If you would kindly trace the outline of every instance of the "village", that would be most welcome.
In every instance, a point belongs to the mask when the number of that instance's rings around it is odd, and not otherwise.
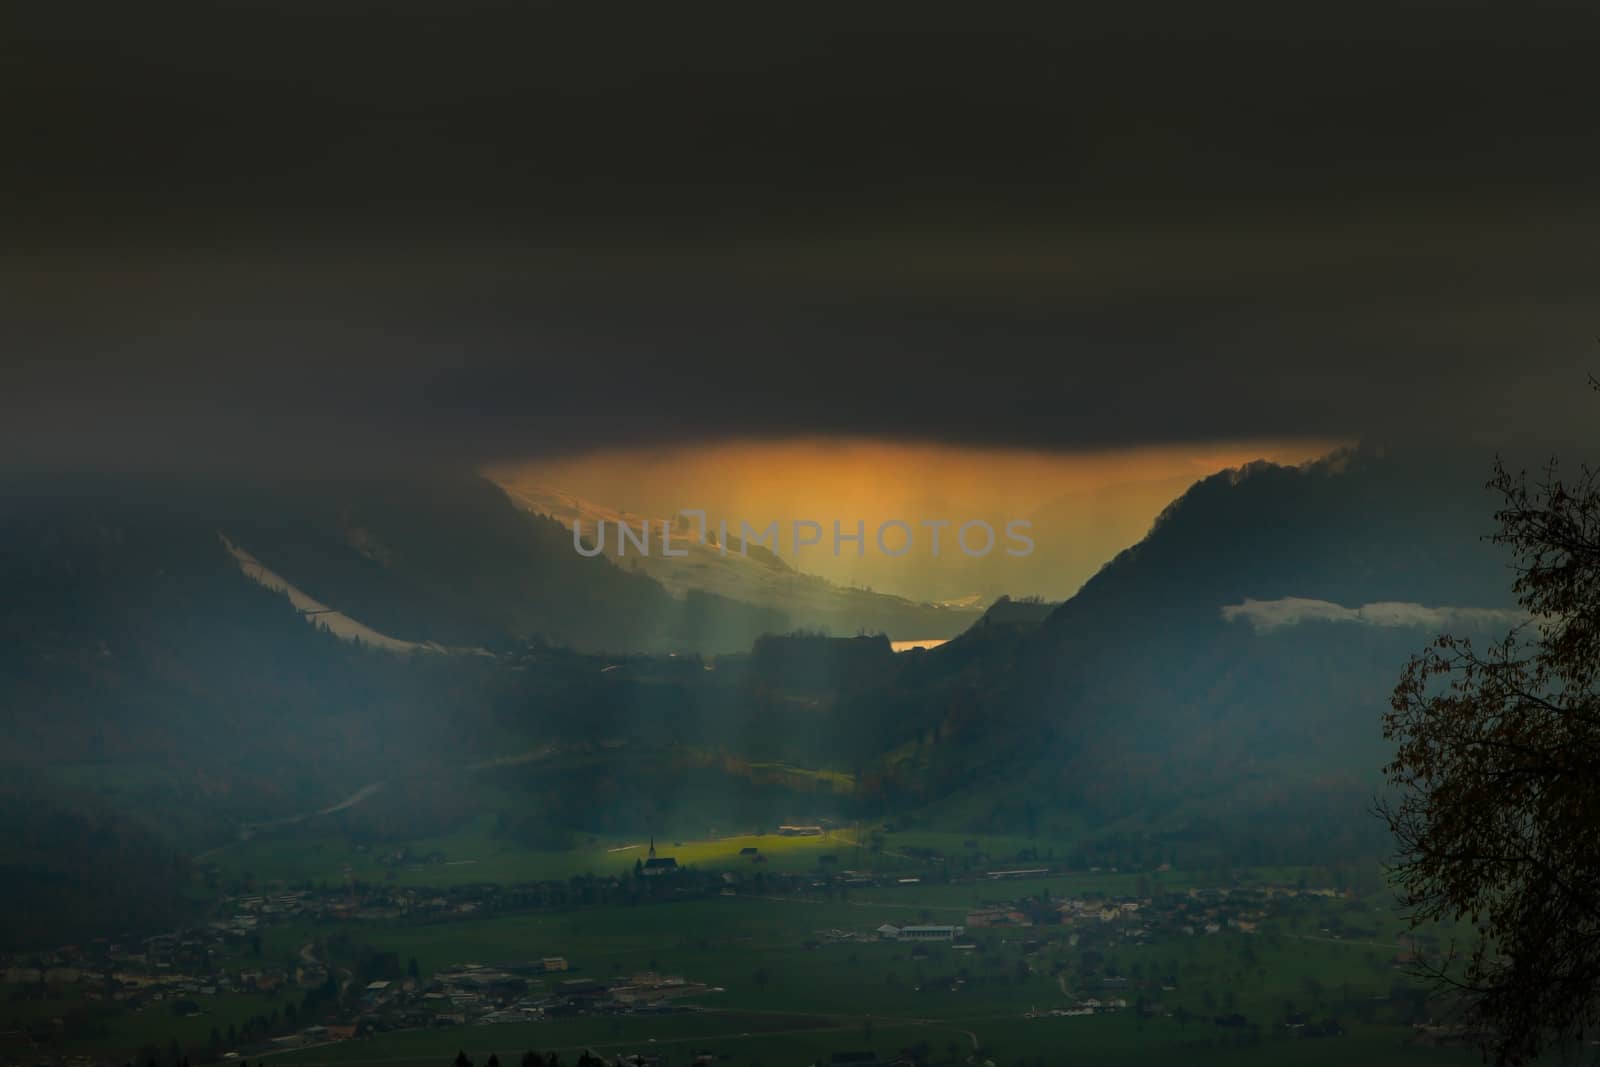
[[[269,1014],[213,1028],[206,1047],[193,1050],[197,1061],[243,1057],[402,1030],[524,1022],[588,1015],[620,1016],[702,1011],[721,987],[658,969],[602,974],[585,971],[582,945],[548,945],[545,953],[528,959],[488,960],[426,973],[396,957],[327,959],[318,946],[358,938],[363,927],[430,926],[504,914],[681,899],[751,898],[773,900],[921,899],[922,880],[844,870],[821,873],[705,872],[673,865],[648,878],[641,873],[516,886],[478,885],[443,889],[352,883],[334,888],[298,887],[222,895],[204,924],[138,938],[103,939],[0,959],[0,973],[13,996],[78,1000],[99,1010],[207,1016],[213,999],[234,994],[263,994],[275,1003]],[[1331,888],[1271,884],[1159,891],[1134,896],[1088,893],[1019,892],[1059,872],[1031,869],[975,872],[963,882],[984,887],[980,905],[961,910],[959,923],[938,923],[921,907],[918,921],[816,931],[806,947],[849,941],[916,962],[939,955],[949,969],[926,982],[928,991],[959,992],[965,982],[960,956],[1004,949],[1018,953],[1025,968],[1056,974],[1066,1002],[1027,1011],[1028,1016],[1088,1015],[1126,1010],[1176,988],[1172,975],[1122,975],[1101,966],[1066,970],[1062,959],[1096,960],[1119,944],[1150,944],[1169,939],[1258,934],[1264,923],[1295,908],[1321,917],[1314,937],[1357,939],[1371,932],[1340,920],[1348,894]],[[42,1051],[71,1041],[76,1016],[65,1013],[28,1027],[27,1045]],[[289,961],[262,948],[276,928],[316,931]]]

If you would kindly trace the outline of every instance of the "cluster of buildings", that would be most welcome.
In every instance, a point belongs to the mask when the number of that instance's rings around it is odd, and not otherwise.
[[[565,957],[555,956],[493,966],[467,964],[434,974],[427,979],[373,980],[362,988],[358,1006],[343,1022],[318,1023],[271,1039],[272,1048],[299,1048],[393,1030],[429,1027],[482,1026],[586,1015],[618,1015],[668,1013],[681,1010],[673,1001],[713,991],[706,985],[675,975],[646,972],[601,979],[573,975]]]
[[[385,920],[411,915],[428,916],[466,915],[479,911],[500,892],[496,886],[467,886],[441,890],[419,887],[348,883],[337,888],[303,889],[265,894],[248,894],[223,897],[219,915],[209,926],[223,934],[247,936],[264,927],[296,920]]]
[[[485,1025],[584,1015],[612,1015],[673,1010],[672,1001],[712,991],[705,985],[679,976],[648,971],[603,979],[571,975],[567,960],[560,956],[492,967],[470,964],[435,974],[413,994],[390,1000],[385,989],[378,989],[370,1014],[382,1016],[384,1009],[423,1008],[428,1026]]]
[[[1120,997],[1103,998],[1089,997],[1077,1001],[1073,1006],[1051,1009],[1043,1011],[1032,1010],[1024,1014],[1025,1018],[1079,1017],[1121,1011],[1128,1007],[1127,999]]]
[[[44,991],[61,986],[73,986],[86,1001],[115,1001],[133,1010],[163,1001],[171,1005],[227,993],[276,991],[320,986],[328,975],[318,962],[308,959],[296,966],[223,966],[236,928],[230,924],[225,931],[213,925],[124,940],[100,939],[37,953],[22,953],[0,960],[0,979],[11,985]],[[230,951],[238,951],[236,939]]]
[[[1259,923],[1292,898],[1339,898],[1346,894],[1327,888],[1302,888],[1272,885],[1239,889],[1195,889],[1158,896],[1130,897],[1095,896],[1085,897],[1024,896],[1016,899],[990,902],[966,912],[962,926],[881,927],[878,936],[891,940],[958,940],[965,930],[1058,925],[1091,929],[1102,927],[1135,939],[1161,933],[1189,936],[1213,935],[1228,930],[1244,933],[1256,933]]]
[[[1263,921],[1282,910],[1288,902],[1298,898],[1336,899],[1346,895],[1333,889],[1268,885],[1259,887],[1190,889],[1153,898],[1061,901],[1062,921],[1080,925],[1117,924],[1125,936],[1136,939],[1158,934],[1190,937],[1215,935],[1227,931],[1254,935]]]
[[[257,1045],[273,1033],[272,1046],[320,1043],[402,1026],[433,1025],[441,1014],[447,1021],[474,1021],[504,1007],[510,988],[487,986],[482,975],[445,975],[427,983],[414,977],[373,980],[352,997],[342,987],[318,1024],[293,1030],[292,1010],[314,991],[325,991],[334,980],[347,987],[349,974],[336,974],[306,946],[288,955],[263,950],[263,937],[278,924],[416,916],[423,918],[472,913],[499,907],[504,891],[494,885],[443,890],[347,885],[341,887],[227,895],[218,902],[208,922],[147,936],[128,935],[0,956],[0,979],[25,996],[83,1005],[17,1036],[37,1052],[39,1042],[72,1041],[80,1021],[104,1016],[106,1009],[190,1016],[210,1014],[212,1000],[235,993],[281,995],[282,1013],[260,1019],[250,1032]],[[534,963],[540,974],[566,971],[566,960],[553,956]]]
[[[0,978],[13,986],[47,992],[67,985],[86,1000],[114,1001],[134,1011],[156,1004],[180,1014],[205,1013],[206,998],[235,992],[292,993],[285,1004],[350,979],[302,948],[297,959],[263,956],[262,934],[278,924],[452,917],[550,905],[558,896],[590,905],[624,894],[647,896],[770,894],[835,895],[859,888],[920,884],[923,879],[836,869],[832,862],[805,874],[761,870],[706,872],[681,868],[672,856],[658,856],[653,839],[635,874],[524,886],[477,885],[443,889],[360,883],[227,895],[202,925],[147,937],[112,938],[0,959]],[[689,1010],[678,1001],[715,990],[682,976],[647,972],[601,978],[572,974],[566,958],[553,955],[515,964],[463,966],[427,976],[379,977],[342,989],[315,1018],[273,1020],[271,1031],[255,1031],[259,1047],[299,1047],[400,1028],[492,1024],[577,1015],[611,1015]],[[884,924],[871,931],[825,931],[826,940],[887,941],[914,945],[913,953],[937,952],[937,944],[972,950],[983,931],[1017,927],[1067,927],[1050,939],[1097,941],[1256,932],[1259,922],[1298,898],[1338,898],[1334,889],[1272,885],[1249,888],[1198,889],[1132,897],[1024,895],[966,910],[961,924]],[[1097,989],[1100,994],[1047,1014],[1076,1015],[1124,1009],[1127,1001]],[[1049,876],[1047,867],[971,872],[976,884]],[[825,832],[821,826],[786,824],[780,834],[811,837]],[[410,862],[404,851],[381,857],[388,863]],[[757,863],[760,851],[748,846],[740,856]]]

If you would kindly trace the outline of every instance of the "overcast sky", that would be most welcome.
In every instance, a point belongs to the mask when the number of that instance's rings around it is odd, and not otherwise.
[[[0,33],[0,105],[7,135],[0,175],[0,462],[14,466],[490,462],[594,446],[820,432],[1065,449],[1219,440],[1362,437],[1487,442],[1581,438],[1600,406],[1582,383],[1600,363],[1600,145],[1593,136],[1594,4],[817,3],[96,3],[8,3]]]

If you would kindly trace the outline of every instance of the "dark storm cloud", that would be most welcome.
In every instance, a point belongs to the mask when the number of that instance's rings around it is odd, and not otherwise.
[[[725,4],[88,4],[10,4],[0,65],[7,124],[0,335],[7,364],[0,443],[11,465],[475,461],[610,442],[823,431],[1068,447],[1299,434],[1506,438],[1584,428],[1594,408],[1580,389],[1597,329],[1597,154],[1590,128],[1596,18],[1591,5],[1322,4],[1318,5]]]

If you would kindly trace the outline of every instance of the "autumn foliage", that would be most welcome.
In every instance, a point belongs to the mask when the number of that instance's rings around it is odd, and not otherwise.
[[[1384,731],[1398,751],[1386,770],[1394,793],[1382,810],[1399,842],[1394,878],[1414,922],[1470,921],[1472,936],[1421,968],[1454,995],[1496,1064],[1525,1063],[1548,1050],[1586,1041],[1600,1015],[1600,694],[1600,481],[1588,467],[1564,481],[1554,462],[1533,480],[1497,464],[1490,486],[1503,497],[1494,541],[1509,548],[1515,565],[1515,592],[1529,620],[1487,649],[1447,635],[1409,662],[1394,692]]]

